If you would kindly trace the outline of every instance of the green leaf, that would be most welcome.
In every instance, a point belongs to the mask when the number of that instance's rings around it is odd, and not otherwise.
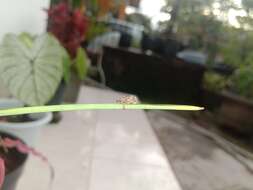
[[[24,42],[24,43],[28,48],[32,48],[33,41],[33,37],[28,33],[24,32],[20,34],[19,33],[18,37],[20,40]]]
[[[77,52],[76,62],[75,64],[77,73],[80,80],[84,80],[87,74],[88,60],[88,58],[86,54],[84,49],[83,48],[79,48]]]
[[[82,0],[72,0],[72,7],[75,8],[80,8],[82,4]]]
[[[91,3],[92,7],[97,7],[98,5],[98,4],[97,0],[91,0]]]
[[[65,56],[63,56],[63,63],[62,61],[63,65],[63,78],[66,84],[67,82],[67,85],[70,81],[71,75],[71,67],[72,63],[71,59],[68,54]]]
[[[61,2],[61,0],[50,0],[51,4],[51,5],[55,5]]]
[[[102,23],[97,22],[96,19],[91,19],[90,23],[89,24],[88,30],[86,34],[86,40],[89,41],[90,41],[96,37],[103,34],[104,33],[108,31],[108,27]]]
[[[63,76],[62,56],[64,55],[62,46],[59,43],[54,37],[48,34],[44,34],[34,39],[31,45],[31,48],[28,47],[26,42],[17,36],[13,34],[7,34],[4,38],[0,46],[0,77],[3,82],[9,90],[11,94],[25,103],[29,105],[42,105],[48,102],[52,98],[56,91]]]

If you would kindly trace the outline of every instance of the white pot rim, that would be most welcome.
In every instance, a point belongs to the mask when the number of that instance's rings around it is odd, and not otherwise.
[[[0,128],[2,127],[11,129],[12,128],[18,129],[22,129],[34,127],[39,127],[44,125],[48,123],[52,120],[53,117],[51,112],[47,113],[40,113],[41,117],[41,118],[38,119],[33,121],[25,122],[9,123],[11,122],[1,122],[0,124]],[[4,103],[10,103],[12,105],[17,105],[17,107],[20,107],[24,104],[19,101],[15,99],[0,99],[0,105]]]

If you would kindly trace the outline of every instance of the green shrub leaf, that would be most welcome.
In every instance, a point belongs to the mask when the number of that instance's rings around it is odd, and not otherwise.
[[[71,69],[72,61],[68,54],[67,53],[64,57],[63,55],[63,78],[66,84],[68,84],[70,82],[71,76]]]
[[[88,60],[87,56],[84,49],[83,48],[79,48],[77,53],[76,62],[76,68],[78,76],[81,80],[84,80],[87,74]]]

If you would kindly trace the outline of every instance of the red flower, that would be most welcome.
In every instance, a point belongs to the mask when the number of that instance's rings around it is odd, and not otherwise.
[[[48,10],[47,9],[48,17],[48,31],[55,35],[56,37],[67,50],[73,59],[76,55],[77,49],[79,48],[81,44],[85,39],[85,34],[87,30],[88,25],[88,21],[87,17],[83,15],[82,11],[79,9],[72,10],[68,4],[64,2],[53,6]]]

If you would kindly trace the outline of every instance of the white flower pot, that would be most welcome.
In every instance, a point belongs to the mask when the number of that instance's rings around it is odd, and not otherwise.
[[[35,119],[34,121],[28,122],[16,123],[0,122],[0,131],[6,132],[17,137],[21,139],[27,144],[30,146],[34,146],[35,143],[37,138],[40,133],[41,127],[42,127],[49,123],[52,119],[52,113],[41,113],[39,114],[31,114],[31,117]],[[11,99],[0,99],[0,109],[12,108],[23,107],[23,103],[17,100]]]
[[[28,32],[37,35],[45,32],[46,31],[47,21],[47,13],[42,9],[46,9],[49,7],[50,1],[51,0],[0,0],[0,21],[1,25],[0,32],[0,40],[1,42],[3,36],[7,33],[13,33],[18,34],[22,32]]]

